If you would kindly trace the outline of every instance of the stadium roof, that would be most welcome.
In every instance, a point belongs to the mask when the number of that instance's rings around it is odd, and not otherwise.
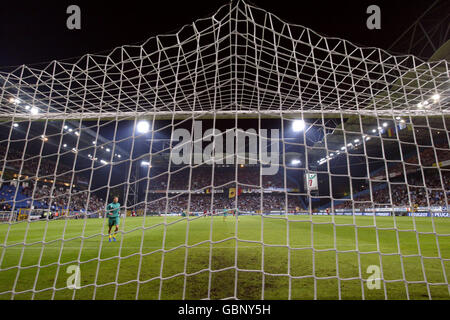
[[[237,1],[223,6],[212,16],[182,27],[177,33],[152,37],[140,45],[126,45],[115,49],[107,55],[87,54],[75,61],[54,61],[43,67],[21,66],[10,72],[0,72],[0,119],[100,119],[156,117],[162,119],[181,117],[233,117],[237,115],[251,117],[280,117],[304,117],[324,114],[403,115],[440,115],[448,113],[449,79],[449,66],[446,60],[427,62],[410,55],[394,56],[381,49],[358,47],[343,39],[324,37],[303,26],[288,24],[270,13],[241,1]],[[441,99],[431,100],[437,93]],[[429,100],[426,108],[421,104]]]

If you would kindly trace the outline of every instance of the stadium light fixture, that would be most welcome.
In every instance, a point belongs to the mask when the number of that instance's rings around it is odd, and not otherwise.
[[[342,149],[340,150],[344,150],[343,151],[347,148],[344,146],[340,148]]]
[[[78,136],[81,134],[77,131],[75,131],[75,135]]]
[[[140,133],[147,133],[149,130],[150,126],[148,122],[143,120],[144,121],[139,121],[137,124],[137,131]]]
[[[387,121],[386,123],[385,121],[382,125],[384,126],[382,127],[387,127],[388,125]]]
[[[374,129],[373,128],[372,133],[376,133],[376,129]]]
[[[66,148],[67,146],[67,144],[63,144],[63,147]]]
[[[396,119],[396,120],[400,120],[401,118],[397,116]]]
[[[16,128],[20,125],[18,123],[14,123],[13,126],[13,127],[17,127]]]
[[[10,99],[9,97],[9,102],[12,103],[14,103],[15,100],[12,96]]]
[[[118,154],[118,157],[121,158],[121,156],[122,155]]]
[[[31,114],[35,115],[39,113],[39,109],[35,107],[32,107],[30,110]]]
[[[108,152],[112,151],[108,148],[106,148],[106,151]]]
[[[30,110],[32,108],[28,105],[26,105],[25,108],[26,110]]]
[[[150,168],[150,163],[147,161],[141,161],[141,166],[149,166]]]
[[[74,130],[70,128],[69,127],[68,131],[71,132]]]
[[[418,103],[417,106],[418,108],[422,108],[422,103]]]
[[[358,143],[360,140],[359,139],[355,139],[354,142],[354,143]]]
[[[440,99],[440,95],[438,94],[434,94],[432,97],[432,99],[436,102]]]
[[[293,165],[297,165],[301,163],[302,162],[298,159],[295,159],[291,161],[292,166]]]
[[[103,164],[107,164],[107,162],[106,161],[102,159],[102,160],[99,161]]]
[[[305,121],[303,120],[295,120],[292,127],[294,132],[299,132],[304,130],[305,126]]]
[[[95,145],[96,145],[96,141],[92,141],[92,144]]]

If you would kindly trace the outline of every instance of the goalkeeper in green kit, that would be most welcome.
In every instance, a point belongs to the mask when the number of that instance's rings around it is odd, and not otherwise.
[[[118,232],[120,223],[120,204],[118,201],[118,197],[114,197],[112,203],[108,204],[106,209],[107,211],[107,215],[109,224],[109,232],[108,230],[109,237],[109,241],[110,243],[112,239],[116,242],[116,233]],[[115,230],[113,235],[111,235],[111,230],[113,226],[115,226]]]

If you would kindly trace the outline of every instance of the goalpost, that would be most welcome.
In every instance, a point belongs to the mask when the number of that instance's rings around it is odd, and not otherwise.
[[[379,48],[360,48],[343,39],[324,37],[307,28],[286,23],[264,10],[239,1],[221,7],[212,17],[201,19],[174,34],[152,37],[140,45],[121,46],[107,55],[89,54],[72,61],[54,61],[44,66],[22,66],[0,73],[0,166],[2,186],[0,196],[3,217],[0,226],[0,299],[170,299],[321,299],[326,298],[347,299],[450,299],[450,222],[448,210],[450,178],[449,65],[447,61],[425,62],[413,56],[394,56]],[[122,215],[118,240],[114,247],[107,240],[106,206],[114,196],[119,196]],[[58,214],[56,219],[21,219],[37,210]],[[239,213],[221,219],[229,209]]]

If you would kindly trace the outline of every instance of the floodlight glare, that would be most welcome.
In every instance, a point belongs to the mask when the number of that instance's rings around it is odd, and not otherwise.
[[[296,165],[301,163],[301,161],[297,159],[295,159],[291,161],[291,163],[292,165]]]
[[[305,123],[304,120],[295,120],[293,123],[293,131],[298,132],[302,131],[302,129],[303,131],[305,127]]]
[[[149,130],[149,125],[148,121],[139,121],[137,125],[137,131],[140,133],[147,133]]]
[[[35,115],[39,113],[39,109],[35,107],[32,107],[30,111],[31,113],[31,114]]]

